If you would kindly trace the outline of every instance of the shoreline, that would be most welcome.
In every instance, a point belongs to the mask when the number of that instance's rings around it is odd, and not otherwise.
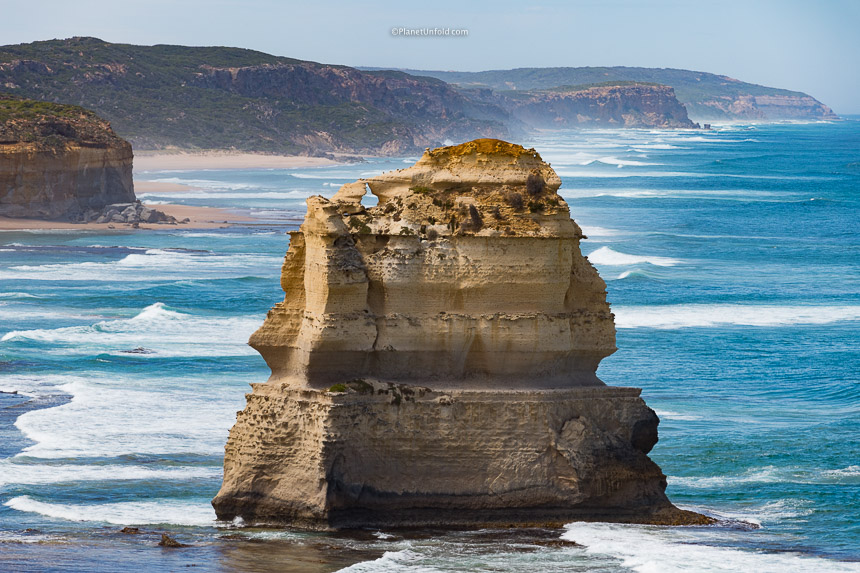
[[[271,169],[310,168],[340,165],[345,161],[321,157],[293,156],[214,150],[194,152],[179,150],[145,150],[135,152],[133,162],[133,172],[253,169]],[[0,216],[0,231],[49,230],[88,230],[109,231],[156,230],[169,228],[200,229],[226,228],[233,225],[258,221],[254,218],[239,214],[224,208],[175,204],[154,204],[149,206],[174,217],[179,221],[189,218],[189,223],[167,224],[141,224],[136,228],[126,223],[80,223],[32,218],[16,218]],[[139,196],[146,194],[165,194],[198,190],[198,188],[187,184],[140,180],[134,180],[135,193],[145,206],[148,202]],[[355,159],[351,155],[343,159]]]
[[[202,207],[172,204],[159,204],[150,206],[174,217],[179,221],[189,218],[189,223],[165,224],[140,224],[138,228],[134,228],[131,223],[78,223],[38,219],[14,218],[0,216],[0,231],[49,230],[108,230],[115,231],[181,229],[204,229],[225,228],[237,224],[252,222],[257,220],[250,217],[239,215],[227,209],[210,207]]]
[[[202,151],[198,152],[180,151],[145,150],[134,152],[134,170],[144,172],[155,171],[188,170],[239,169],[258,169],[323,167],[337,165],[344,162],[322,157],[278,155],[225,151]]]

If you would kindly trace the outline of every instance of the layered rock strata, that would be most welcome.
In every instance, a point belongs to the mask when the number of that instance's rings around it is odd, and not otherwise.
[[[544,129],[555,129],[575,127],[681,128],[695,128],[699,126],[688,118],[687,110],[676,98],[673,88],[663,85],[633,83],[622,85],[596,86],[581,88],[574,87],[530,92],[505,97],[503,107],[509,110],[515,118],[532,127]]]
[[[131,203],[135,201],[132,178],[132,149],[130,144],[114,134],[108,123],[83,108],[25,100],[11,97],[0,97],[0,216],[78,220],[88,211],[96,211],[115,203]]]
[[[292,233],[280,280],[286,298],[275,306],[250,341],[272,368],[270,380],[254,386],[226,445],[223,485],[213,504],[220,519],[321,529],[370,526],[459,526],[550,523],[587,519],[657,523],[702,523],[707,518],[675,508],[665,496],[666,477],[646,455],[657,440],[658,417],[641,400],[638,389],[607,387],[595,374],[599,361],[615,351],[615,330],[602,279],[578,249],[582,234],[557,191],[561,180],[536,152],[497,140],[480,140],[427,151],[414,166],[343,186],[333,198],[311,197],[302,230]],[[368,186],[379,202],[373,207],[362,205]]]

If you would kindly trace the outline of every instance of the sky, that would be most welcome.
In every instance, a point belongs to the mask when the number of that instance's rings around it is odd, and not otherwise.
[[[143,44],[221,45],[254,49],[278,55],[321,62],[360,66],[471,71],[525,67],[582,66],[635,66],[683,68],[726,75],[745,81],[809,93],[842,114],[860,114],[860,0],[438,0],[365,2],[344,0],[273,1],[269,0],[0,0],[0,45],[77,36],[93,36],[112,42]],[[467,30],[468,35],[425,37],[393,35],[393,28],[431,28]]]

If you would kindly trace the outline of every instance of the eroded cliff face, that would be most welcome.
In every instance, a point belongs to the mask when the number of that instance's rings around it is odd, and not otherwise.
[[[676,509],[665,496],[665,476],[646,455],[657,440],[657,417],[639,397],[639,389],[608,387],[594,374],[601,359],[615,351],[615,330],[602,279],[579,250],[580,230],[557,191],[561,180],[536,152],[497,140],[480,140],[426,152],[414,166],[343,186],[331,200],[312,196],[301,231],[293,233],[280,280],[286,297],[274,307],[250,341],[273,370],[268,383],[256,385],[230,434],[226,450],[224,483],[213,503],[221,520],[241,517],[247,522],[321,528],[385,526],[557,523],[573,518],[662,523],[702,522],[706,518]],[[370,209],[360,203],[369,188],[379,201]]]
[[[505,107],[510,110],[514,117],[533,127],[555,129],[574,127],[687,128],[697,127],[688,117],[686,108],[678,101],[672,88],[668,86],[647,84],[599,86],[584,89],[572,89],[557,88],[552,90],[533,92],[514,98],[508,97]]]
[[[110,204],[135,202],[132,178],[132,149],[130,144],[115,135],[107,122],[80,108],[10,98],[0,99],[0,208],[0,216],[57,219],[77,219],[86,211],[99,210]]]
[[[785,120],[790,119],[813,120],[835,120],[839,118],[831,109],[814,98],[805,94],[791,95],[763,95],[741,94],[734,96],[715,97],[700,101],[687,104],[691,115],[705,119],[760,120]]]

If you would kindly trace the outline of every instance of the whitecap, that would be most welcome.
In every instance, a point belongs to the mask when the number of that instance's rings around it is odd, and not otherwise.
[[[699,541],[708,540],[705,535],[694,530],[686,531],[682,528],[667,528],[647,526],[588,523],[578,522],[566,525],[562,538],[585,545],[584,552],[589,555],[604,556],[618,559],[623,567],[642,573],[667,573],[695,571],[704,573],[721,572],[754,571],[758,573],[789,573],[813,571],[860,572],[860,563],[838,561],[796,553],[773,553],[729,547],[708,545]]]
[[[595,160],[597,162],[609,165],[614,165],[618,167],[633,166],[652,166],[661,165],[660,163],[642,162],[643,161],[621,159],[610,156],[605,157],[601,157]]]
[[[660,143],[652,143],[650,144],[640,144],[632,149],[637,152],[642,152],[654,150],[662,150],[685,149],[682,147],[670,144]]]
[[[598,226],[584,225],[580,225],[583,234],[590,238],[597,237],[602,237],[615,236],[623,234],[622,231]]]
[[[41,502],[26,496],[18,496],[7,501],[4,505],[13,509],[24,512],[35,513],[49,517],[78,522],[98,522],[119,525],[143,525],[166,524],[188,526],[214,526],[216,517],[210,503],[181,501],[167,499],[141,502],[123,502],[85,505],[81,504],[62,504]]]
[[[793,305],[788,306],[729,304],[683,304],[681,305],[624,306],[613,307],[617,328],[650,328],[671,329],[695,327],[732,326],[747,326],[770,327],[798,325],[813,325],[860,320],[860,306],[852,305],[833,306]]]
[[[657,256],[647,256],[633,255],[616,251],[608,247],[604,246],[594,251],[588,255],[589,261],[596,265],[617,266],[633,265],[645,263],[665,267],[677,265],[682,263],[682,261],[674,258]]]
[[[791,483],[811,485],[836,484],[852,485],[860,483],[860,466],[850,466],[840,469],[808,469],[796,467],[779,467],[770,465],[757,468],[753,468],[738,474],[711,476],[672,476],[668,478],[669,484],[698,489],[717,489],[759,483]]]
[[[133,355],[139,358],[177,356],[239,356],[256,355],[255,351],[246,345],[247,339],[262,322],[262,317],[215,317],[191,315],[167,309],[163,303],[156,302],[130,318],[97,322],[89,326],[76,326],[51,329],[42,329],[11,331],[0,337],[0,342],[34,341],[55,346],[44,351],[66,355],[95,355],[104,353],[131,356],[123,353],[142,346],[154,352],[146,355]]]
[[[358,563],[340,570],[338,573],[382,573],[395,571],[403,573],[443,573],[444,570],[419,563],[425,559],[418,553],[409,549],[405,549],[397,551],[385,551],[382,556],[374,560]]]
[[[177,177],[169,177],[150,180],[155,183],[168,183],[185,185],[190,187],[194,187],[217,190],[222,190],[235,191],[249,189],[258,189],[260,186],[256,184],[248,183],[230,182],[218,180],[198,179],[188,179]],[[173,197],[178,194],[169,191],[169,196]],[[151,194],[158,194],[156,191]]]
[[[704,418],[699,415],[686,414],[682,414],[677,412],[661,410],[656,410],[655,408],[655,413],[662,419],[670,420],[687,421],[694,421],[701,420]]]
[[[43,298],[42,296],[34,295],[29,293],[23,292],[0,292],[0,298],[7,299],[37,298]]]
[[[217,458],[223,455],[224,439],[244,401],[240,389],[246,381],[220,380],[216,378],[183,378],[181,387],[175,380],[149,376],[137,378],[113,375],[110,379],[94,375],[83,377],[67,377],[66,384],[53,388],[54,395],[61,392],[71,395],[71,400],[59,406],[28,411],[17,418],[14,425],[28,439],[35,443],[27,446],[13,458],[67,459],[72,458],[115,457],[133,454],[160,456],[189,454]]]
[[[194,479],[214,479],[221,475],[221,468],[207,467],[179,467],[157,468],[139,465],[94,465],[14,463],[14,459],[0,460],[0,487],[15,484],[38,485],[87,481],[171,480],[182,481]]]
[[[16,279],[54,281],[64,280],[71,281],[112,281],[127,282],[199,278],[203,278],[215,274],[220,278],[251,269],[260,270],[280,267],[281,258],[277,257],[244,253],[240,254],[223,255],[206,252],[199,253],[160,249],[149,249],[142,253],[132,253],[119,260],[104,262],[91,261],[76,263],[56,263],[40,265],[18,265],[0,271],[0,279]]]

